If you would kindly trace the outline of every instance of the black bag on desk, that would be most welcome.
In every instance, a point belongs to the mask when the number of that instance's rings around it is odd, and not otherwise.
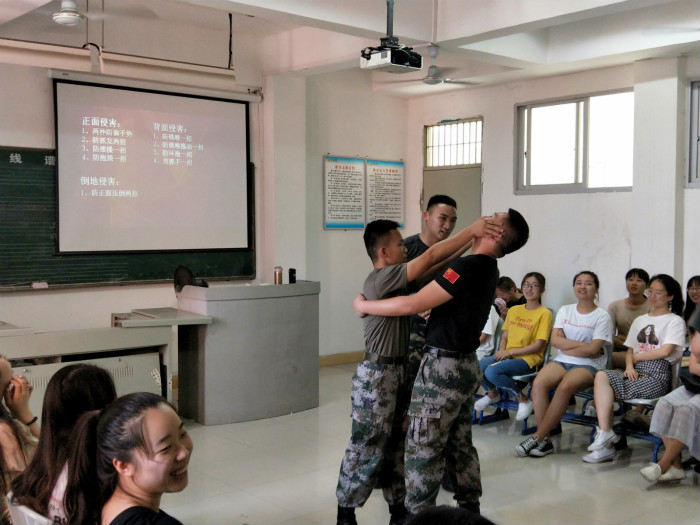
[[[691,373],[690,375],[686,376],[681,376],[680,379],[683,385],[690,393],[695,394],[700,394],[700,377]]]

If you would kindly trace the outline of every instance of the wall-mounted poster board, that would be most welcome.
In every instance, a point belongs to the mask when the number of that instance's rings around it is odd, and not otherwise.
[[[400,161],[390,161],[328,155],[323,157],[324,199],[324,229],[363,229],[366,223],[379,219],[395,220],[402,228],[404,224],[404,163]]]
[[[368,159],[366,163],[367,199],[367,210],[366,217],[368,222],[379,219],[387,219],[396,221],[403,229],[404,223],[404,162],[373,160]]]
[[[363,229],[365,224],[364,171],[365,159],[346,157],[324,156],[324,228],[329,229]]]
[[[172,281],[174,270],[179,265],[188,266],[197,277],[213,279],[250,278],[255,274],[254,248],[231,251],[175,251],[152,253],[115,253],[58,255],[56,244],[57,229],[56,224],[56,151],[0,147],[0,292],[30,290],[33,283],[46,283],[49,288],[111,284],[118,285],[139,282]],[[249,167],[249,178],[252,184],[252,167]]]

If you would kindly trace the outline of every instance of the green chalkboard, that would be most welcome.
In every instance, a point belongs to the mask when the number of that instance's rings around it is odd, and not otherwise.
[[[253,278],[255,271],[254,250],[168,252],[78,255],[56,255],[56,158],[55,151],[0,147],[0,291],[27,290],[35,282],[46,282],[50,287],[85,286],[107,284],[125,284],[138,282],[172,281],[175,267],[182,265],[189,267],[197,278]],[[254,210],[250,201],[248,210]],[[249,184],[253,181],[250,171]]]

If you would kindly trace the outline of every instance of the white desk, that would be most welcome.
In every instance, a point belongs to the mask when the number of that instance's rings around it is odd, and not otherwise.
[[[172,341],[161,358],[167,369],[167,378],[164,378],[167,383],[167,399],[177,406],[179,402],[179,361],[178,357],[179,351],[179,343],[181,336],[187,339],[191,337],[186,329],[179,327],[192,326],[196,329],[200,325],[212,324],[213,320],[211,316],[198,314],[173,308],[152,308],[148,309],[134,309],[129,313],[118,313],[112,314],[112,326],[125,328],[170,327],[172,335]]]
[[[21,335],[25,335],[34,333],[34,329],[27,327],[22,327],[12,324],[0,321],[0,337]]]

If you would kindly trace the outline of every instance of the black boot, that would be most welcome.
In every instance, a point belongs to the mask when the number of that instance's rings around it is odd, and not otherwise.
[[[355,514],[355,508],[351,507],[346,507],[338,506],[337,525],[357,525]]]
[[[407,515],[407,511],[403,503],[399,503],[395,504],[389,504],[390,518],[389,525],[403,525],[406,521]]]
[[[448,472],[446,468],[443,471],[443,476],[441,482],[441,484],[442,488],[449,492],[455,492],[453,484]]]

